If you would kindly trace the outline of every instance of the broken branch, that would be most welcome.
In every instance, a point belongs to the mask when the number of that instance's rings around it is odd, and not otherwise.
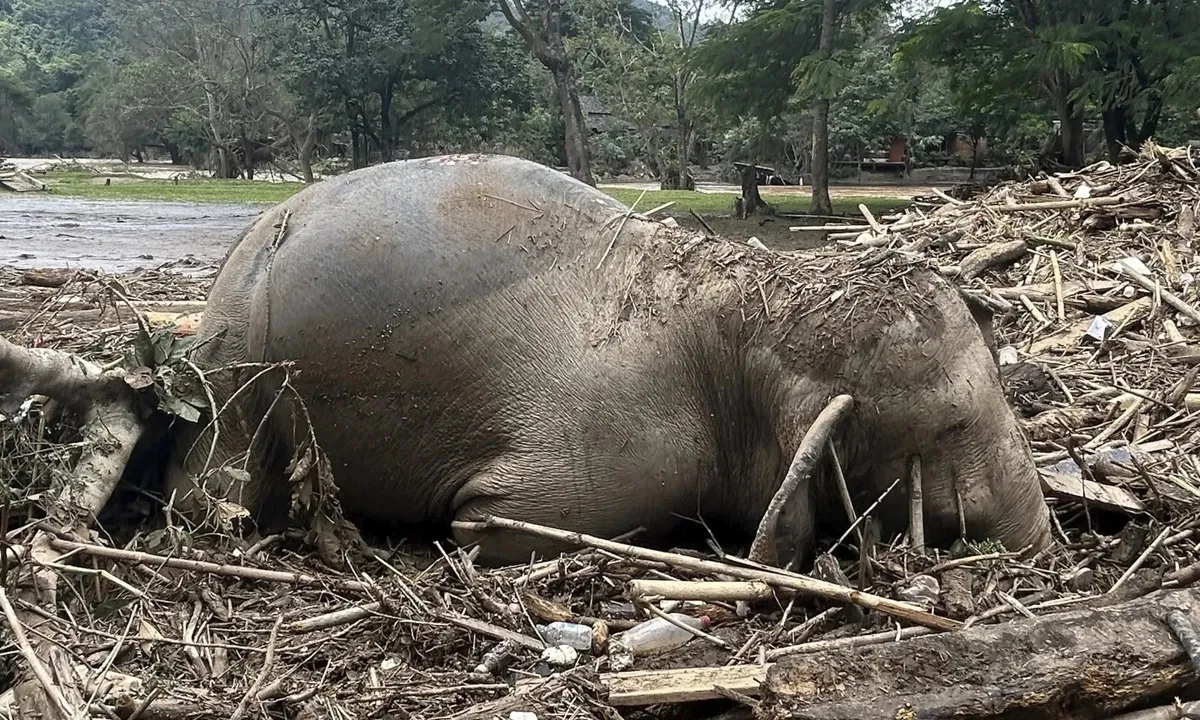
[[[481,521],[456,521],[452,524],[455,529],[474,533],[489,530],[509,530],[546,538],[565,544],[594,547],[628,557],[662,563],[675,567],[705,573],[765,582],[771,585],[818,597],[857,605],[938,630],[954,630],[962,625],[957,621],[934,615],[909,604],[874,595],[795,573],[742,566],[624,544],[589,535],[489,515]]]

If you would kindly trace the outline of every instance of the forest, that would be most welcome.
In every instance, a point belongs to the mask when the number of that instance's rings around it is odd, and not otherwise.
[[[734,163],[757,163],[813,187],[812,212],[829,211],[827,183],[867,158],[887,156],[893,138],[903,138],[906,167],[987,166],[1015,169],[1079,168],[1100,158],[1118,162],[1149,139],[1174,146],[1200,136],[1200,2],[1189,0],[508,0],[0,0],[0,156],[106,156],[134,162],[162,160],[208,172],[218,178],[251,178],[265,167],[304,179],[394,159],[458,151],[503,152],[564,168],[585,183],[613,177],[653,178],[668,189],[689,189],[701,170],[734,179]]]

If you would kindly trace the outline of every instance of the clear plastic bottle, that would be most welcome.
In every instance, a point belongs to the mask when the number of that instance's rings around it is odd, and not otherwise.
[[[650,655],[670,651],[683,645],[696,636],[661,617],[657,617],[633,627],[614,637],[624,648],[638,656]],[[670,613],[670,617],[686,625],[699,630],[705,629],[712,623],[708,616],[694,617],[681,613]]]
[[[565,645],[579,651],[588,651],[592,648],[593,636],[591,627],[586,625],[567,622],[553,622],[539,629],[540,633],[549,646]]]

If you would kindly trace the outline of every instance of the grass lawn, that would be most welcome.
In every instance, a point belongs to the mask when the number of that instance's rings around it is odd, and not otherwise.
[[[93,199],[231,203],[277,203],[305,187],[302,183],[204,179],[182,179],[177,182],[160,179],[144,179],[130,175],[112,175],[100,176],[88,173],[64,171],[51,173],[39,177],[57,194]],[[651,190],[642,195],[642,190],[603,188],[605,192],[628,206],[638,201],[636,210],[643,211],[674,201],[669,213],[693,211],[706,215],[727,215],[732,214],[734,194]],[[833,200],[835,214],[858,215],[858,203],[864,203],[876,216],[907,206],[910,202],[904,197],[842,197]],[[780,213],[807,213],[809,204],[808,194],[793,196],[768,196],[768,200]],[[104,184],[105,177],[112,178],[109,185]]]

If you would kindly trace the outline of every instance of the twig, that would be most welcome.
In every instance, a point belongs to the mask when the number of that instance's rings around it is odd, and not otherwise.
[[[1100,197],[1077,200],[1063,201],[1055,201],[1040,203],[1026,203],[1007,205],[984,205],[987,210],[999,213],[1009,213],[1032,212],[1047,210],[1077,209],[1086,207],[1119,205],[1125,201],[1121,198],[1115,197]]]
[[[909,490],[910,538],[912,549],[918,552],[924,552],[925,540],[923,506],[923,487],[921,467],[921,459],[919,455],[914,455],[909,458],[908,463]]]
[[[896,631],[892,631],[821,641],[811,642],[779,648],[766,652],[766,660],[771,661],[790,655],[814,653],[841,648],[860,647],[887,643],[932,634],[932,630],[925,627],[909,627]]]
[[[764,562],[765,558],[775,556],[774,544],[777,523],[784,507],[802,481],[806,481],[814,470],[822,452],[838,423],[853,406],[853,399],[848,395],[840,395],[833,398],[817,416],[807,430],[796,452],[783,482],[772,498],[762,519],[748,554],[749,559],[756,562]]]
[[[689,208],[689,212],[704,228],[708,237],[715,237],[716,233],[710,225],[693,209]]]
[[[255,680],[231,716],[230,720],[240,720],[245,716],[250,702],[255,699],[259,689],[265,682],[275,663],[276,649],[279,630],[283,621],[282,616],[276,618],[271,630],[263,666]]]
[[[290,632],[308,632],[325,629],[351,623],[377,614],[382,607],[382,602],[373,602],[363,605],[344,609],[320,615],[291,623],[288,628]]]
[[[696,637],[703,639],[722,648],[728,648],[729,644],[725,641],[696,628],[690,626],[669,615],[660,609],[649,603],[646,603],[642,606],[655,616],[664,620],[675,626],[688,632]]]
[[[75,550],[87,554],[128,563],[167,567],[252,580],[316,587],[331,587],[353,592],[369,593],[372,589],[364,582],[320,578],[303,574],[258,569],[232,565],[224,565],[203,561],[175,558],[141,552],[124,550],[64,540],[57,538],[49,540],[52,546],[63,551]]]
[[[849,523],[855,528],[856,536],[861,546],[862,538],[862,531],[856,527],[858,517],[855,511],[843,470],[831,438],[827,443],[827,448],[834,468],[835,478],[843,506],[846,511]]]
[[[52,678],[48,670],[41,662],[27,638],[3,587],[0,587],[0,605],[22,655],[48,696],[54,703],[63,718],[73,719],[80,717],[80,713],[73,711]]]
[[[858,527],[865,518],[870,516],[871,513],[894,488],[901,482],[901,478],[897,478],[892,483],[855,521],[839,538],[832,548],[836,549],[857,526]]]
[[[766,600],[774,597],[774,590],[766,583],[754,581],[740,582],[685,581],[636,579],[627,582],[625,595],[629,600],[647,602],[653,599],[706,601]]]
[[[1200,311],[1193,307],[1177,296],[1160,287],[1156,281],[1142,274],[1126,259],[1120,259],[1119,264],[1132,280],[1150,293],[1157,293],[1161,296],[1162,300],[1182,314],[1200,324]]]
[[[1057,251],[1053,249],[1049,252],[1053,276],[1058,321],[1066,320],[1065,309],[1062,276],[1058,260]]]
[[[1108,594],[1112,594],[1126,582],[1144,563],[1148,558],[1162,543],[1172,530],[1171,526],[1166,526],[1159,534],[1156,538],[1108,591]]]
[[[595,547],[625,556],[662,563],[683,569],[750,580],[760,580],[769,584],[822,598],[854,604],[939,630],[956,630],[961,623],[929,613],[909,604],[870,594],[795,573],[753,568],[617,543],[581,533],[561,530],[541,525],[492,516],[479,521],[456,521],[451,525],[458,530],[475,533],[487,530],[504,529],[547,538],[566,544]]]
[[[614,246],[616,241],[629,218],[633,215],[634,209],[644,196],[647,190],[643,190],[636,201],[630,206],[628,211],[623,217],[598,263],[595,269],[600,269]]]

